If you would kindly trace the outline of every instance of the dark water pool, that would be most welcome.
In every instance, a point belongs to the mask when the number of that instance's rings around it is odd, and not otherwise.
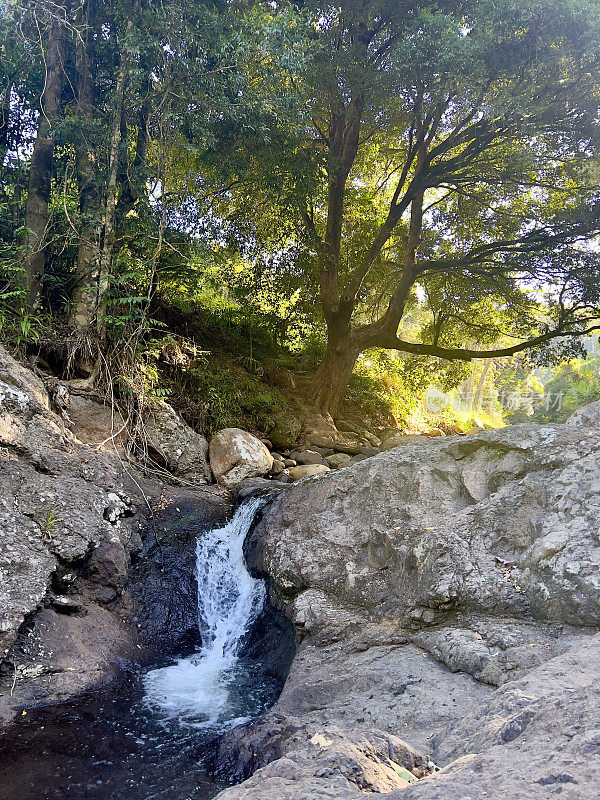
[[[143,674],[125,673],[118,686],[101,690],[61,705],[29,710],[0,736],[0,800],[209,800],[228,784],[209,774],[206,767],[226,727],[256,717],[276,701],[287,675],[295,649],[295,631],[291,623],[267,603],[256,617],[257,605],[246,598],[256,579],[247,574],[243,552],[244,539],[260,503],[241,506],[227,526],[204,533],[207,543],[214,544],[210,562],[198,548],[202,569],[196,564],[196,574],[202,576],[202,599],[211,598],[210,613],[206,648],[197,649],[197,644],[169,649],[173,657],[159,656],[154,668],[177,665],[174,681],[167,681],[167,702],[154,702],[155,712],[144,701]],[[217,659],[219,669],[207,670],[215,661],[215,641],[230,658]],[[196,657],[204,658],[201,675],[192,674],[188,684],[190,662],[197,666]],[[202,701],[192,705],[202,713],[190,715],[189,702],[195,690]],[[166,721],[160,714],[170,713],[174,713],[194,724],[183,724],[177,717]],[[159,681],[159,694],[148,691],[147,698],[162,698],[164,686]],[[149,614],[154,613],[154,592],[146,592],[153,600],[148,605]],[[188,615],[193,622],[195,608]]]
[[[206,800],[213,797],[228,784],[209,775],[203,763],[219,739],[219,732],[181,725],[176,721],[166,722],[155,716],[142,702],[143,691],[139,677],[130,677],[117,688],[102,690],[69,703],[27,711],[4,733],[0,734],[0,800]],[[265,681],[264,674],[258,683],[254,665],[250,662],[242,667],[232,682],[232,716],[254,716],[273,702],[280,689],[280,681]]]
[[[150,715],[140,702],[142,692],[138,681],[129,681],[117,690],[101,691],[70,703],[29,711],[18,719],[8,731],[0,735],[0,800],[206,800],[215,796],[224,785],[210,778],[202,763],[215,737],[209,733],[183,727],[176,722],[165,724]]]

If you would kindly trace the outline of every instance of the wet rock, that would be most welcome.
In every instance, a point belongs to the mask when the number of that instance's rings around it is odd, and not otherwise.
[[[209,449],[211,466],[217,480],[221,484],[226,488],[231,489],[246,478],[266,475],[270,470],[273,464],[273,458],[267,448],[258,439],[247,432],[237,428],[228,428],[220,431],[212,438]]]
[[[286,484],[278,480],[271,480],[259,477],[253,477],[245,479],[236,486],[233,492],[233,498],[235,503],[239,503],[250,497],[257,496],[261,496],[275,492],[286,487]]]
[[[58,595],[51,598],[52,605],[58,612],[70,614],[80,612],[83,608],[81,598],[77,598],[72,596]]]
[[[64,700],[115,678],[124,666],[162,652],[185,634],[196,614],[196,594],[192,579],[197,523],[183,520],[175,543],[164,542],[160,514],[166,499],[163,486],[147,482],[138,474],[132,481],[115,455],[82,443],[67,427],[68,421],[52,413],[42,383],[0,348],[0,517],[0,726],[9,721],[18,709]],[[226,516],[224,499],[195,492],[194,497],[194,521],[205,513],[207,526]],[[145,497],[153,503],[153,513],[142,542],[139,527],[146,512]]]
[[[142,651],[137,652],[145,662],[191,649],[200,644],[197,623],[197,586],[195,576],[196,542],[206,531],[225,523],[231,511],[231,506],[225,499],[209,489],[197,490],[175,487],[165,487],[153,504],[152,514],[141,529],[142,548],[129,570],[126,588],[131,598],[131,618],[138,632]]]

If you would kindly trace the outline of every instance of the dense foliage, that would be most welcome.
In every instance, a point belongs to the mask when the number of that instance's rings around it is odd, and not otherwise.
[[[323,410],[337,413],[352,375],[349,395],[388,392],[402,412],[434,379],[445,391],[468,379],[472,359],[504,366],[486,367],[483,381],[509,373],[516,384],[523,378],[499,358],[525,352],[540,365],[575,356],[573,337],[594,331],[600,314],[600,272],[595,241],[600,225],[598,188],[600,3],[569,0],[418,0],[345,0],[341,3],[163,0],[9,0],[0,6],[0,325],[2,335],[26,349],[33,347],[67,374],[96,382],[111,359],[144,365],[144,376],[125,380],[130,390],[159,391],[155,353],[169,348],[169,328],[185,341],[188,324],[173,328],[173,320],[206,318],[238,330],[240,358],[251,377],[262,359],[315,376],[298,384]],[[244,412],[231,400],[231,411],[217,411],[223,397],[233,397],[199,356],[191,362],[212,401],[211,425]],[[268,414],[285,402],[275,393],[265,400]],[[206,347],[195,326],[190,346]]]

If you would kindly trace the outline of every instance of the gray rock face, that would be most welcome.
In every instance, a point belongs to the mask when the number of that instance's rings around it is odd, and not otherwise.
[[[567,425],[518,426],[468,437],[449,437],[403,445],[350,467],[293,486],[276,496],[265,510],[249,541],[248,556],[255,567],[271,576],[274,591],[303,638],[281,699],[260,723],[233,731],[223,742],[220,761],[237,756],[239,776],[253,776],[220,796],[225,800],[362,798],[365,791],[384,792],[394,799],[474,800],[478,798],[546,798],[552,794],[591,799],[600,793],[600,634],[592,635],[600,626],[600,403],[578,412]],[[399,737],[444,768],[408,786],[391,787],[384,774],[387,763],[375,746],[362,746],[360,759],[352,748],[359,737],[374,744],[381,735]],[[315,736],[331,742],[326,748],[314,749]]]
[[[262,541],[259,563],[285,594],[294,595],[309,588],[325,591],[342,603],[356,604],[376,614],[395,615],[406,625],[441,623],[459,612],[528,614],[541,621],[586,626],[600,625],[600,441],[597,429],[555,425],[537,426],[522,425],[463,438],[440,438],[418,446],[407,445],[353,465],[352,472],[335,472],[308,484],[300,484],[276,498],[256,535]]]
[[[123,622],[121,602],[130,552],[137,547],[136,535],[127,519],[134,511],[118,460],[80,443],[48,409],[50,405],[42,383],[0,348],[0,660],[8,655],[11,669],[0,672],[0,721],[10,718],[11,710],[31,694],[39,701],[64,696],[67,684],[74,690],[83,688],[111,670],[110,661],[118,653],[126,658],[132,640],[131,631]],[[95,637],[98,646],[94,653],[88,643]],[[76,613],[84,604],[86,619]],[[36,617],[31,616],[43,605],[47,606]],[[30,621],[26,630],[20,630],[24,620]],[[112,611],[105,607],[116,600]]]
[[[265,445],[258,439],[249,433],[237,428],[228,428],[220,431],[212,438],[209,449],[210,457],[210,464],[217,481],[227,489],[232,489],[244,479],[252,477],[259,477],[267,474],[273,466],[273,458]]]
[[[211,481],[211,470],[208,460],[208,443],[204,436],[197,433],[181,419],[171,406],[164,402],[160,402],[153,408],[146,421],[145,430],[148,446],[159,454],[165,462],[167,467],[177,476],[184,478],[187,483],[196,484],[205,484]]]
[[[114,453],[116,448],[118,452],[122,452],[126,439],[125,422],[119,412],[100,399],[71,393],[68,408],[68,426],[80,442],[92,445],[101,449]]]

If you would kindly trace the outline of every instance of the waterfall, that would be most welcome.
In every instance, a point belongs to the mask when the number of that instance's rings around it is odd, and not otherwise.
[[[145,704],[166,718],[174,718],[183,723],[203,727],[228,727],[246,720],[249,716],[239,715],[245,707],[238,686],[244,683],[244,667],[239,658],[239,650],[247,632],[263,608],[266,593],[264,583],[250,575],[246,567],[243,551],[244,541],[256,513],[265,501],[260,498],[252,498],[241,505],[231,520],[223,527],[213,529],[198,539],[196,553],[196,569],[198,588],[198,625],[202,638],[202,649],[190,657],[178,659],[175,664],[148,672],[144,678]]]

